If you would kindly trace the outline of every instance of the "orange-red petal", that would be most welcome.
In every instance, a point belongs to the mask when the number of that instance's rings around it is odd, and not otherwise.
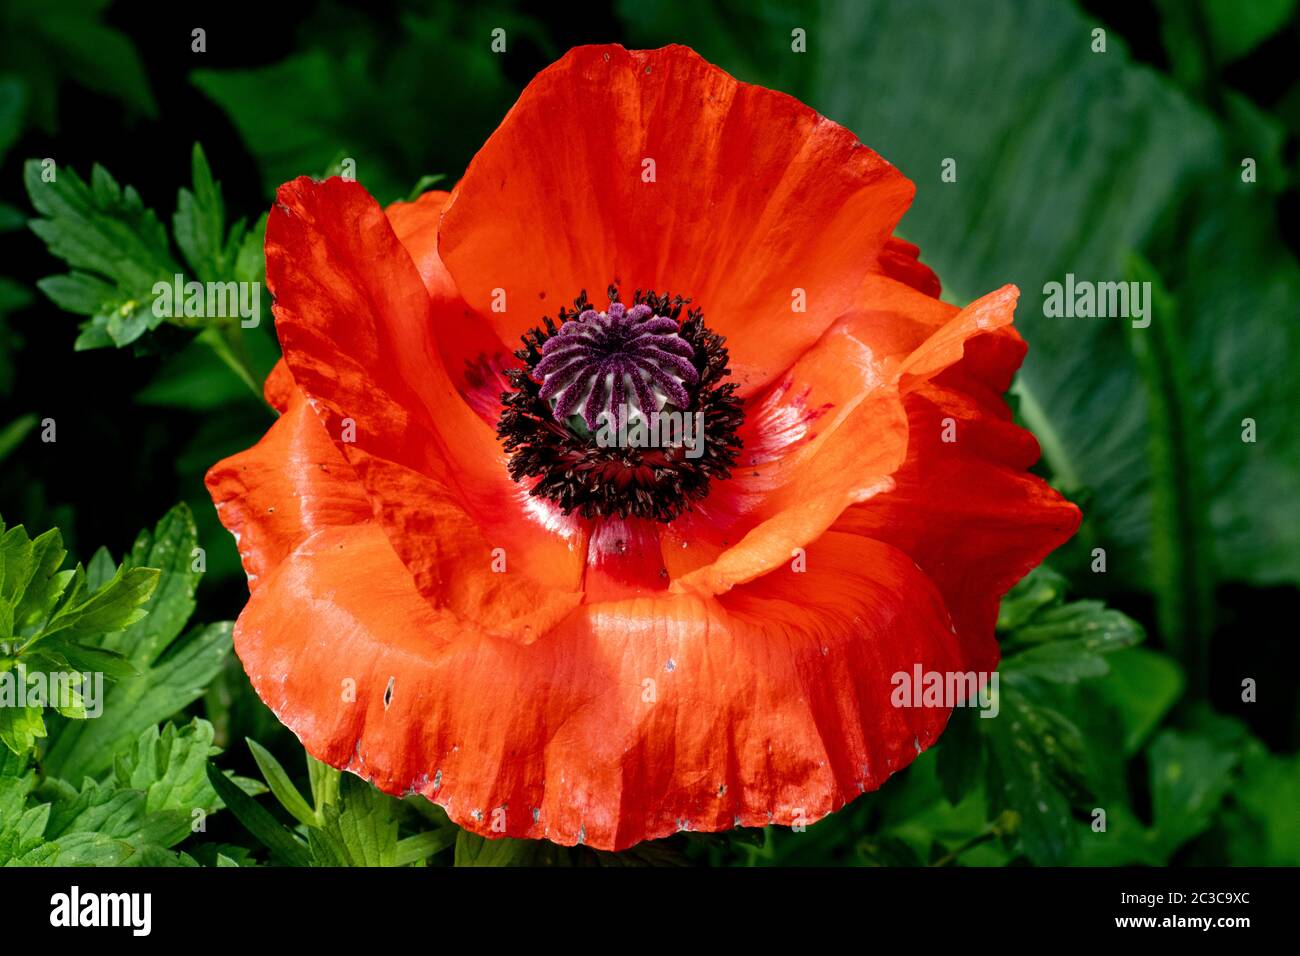
[[[504,454],[492,428],[467,405],[444,368],[436,340],[440,323],[456,321],[455,304],[432,298],[381,208],[358,184],[335,178],[318,184],[303,177],[281,187],[267,226],[267,279],[275,298],[276,327],[294,380],[310,399],[332,440],[352,465],[392,546],[434,608],[448,608],[469,624],[522,641],[532,640],[579,602],[584,548],[573,529],[547,527],[528,517],[529,501],[506,474]]]
[[[472,162],[446,208],[439,237],[441,255],[465,300],[491,323],[507,344],[586,288],[599,306],[608,283],[618,281],[626,294],[639,287],[691,296],[712,328],[727,337],[735,379],[747,393],[779,375],[851,305],[856,288],[874,264],[915,191],[910,181],[846,130],[784,94],[740,82],[682,46],[634,52],[612,44],[576,48],[535,78]]]
[[[717,600],[690,595],[623,601],[578,609],[555,631],[530,645],[464,633],[451,614],[436,611],[414,591],[380,529],[364,524],[319,530],[299,545],[259,586],[236,627],[236,647],[260,696],[319,759],[355,771],[391,794],[422,793],[446,808],[455,823],[487,836],[541,837],[613,850],[678,831],[811,822],[880,784],[934,741],[947,719],[947,708],[900,709],[891,704],[892,676],[915,667],[942,672],[975,669],[990,661],[990,646],[959,642],[937,591],[902,551],[854,535],[830,534],[809,549],[805,573],[784,570]]]

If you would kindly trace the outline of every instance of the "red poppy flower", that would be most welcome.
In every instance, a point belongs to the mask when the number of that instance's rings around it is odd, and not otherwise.
[[[207,481],[223,522],[236,536],[253,593],[235,628],[236,648],[258,693],[316,757],[359,774],[391,794],[423,793],[471,831],[617,849],[677,831],[813,821],[880,784],[938,738],[950,710],[891,706],[892,674],[991,670],[999,658],[993,631],[999,596],[1077,528],[1079,511],[1026,471],[1039,453],[1001,399],[1026,349],[1011,325],[1017,291],[1008,285],[961,310],[938,301],[938,282],[911,245],[891,237],[914,185],[849,132],[785,95],[739,82],[681,46],[645,52],[601,45],[576,49],[534,79],[454,189],[384,209],[356,182],[300,178],[281,187],[266,230],[267,271],[284,358],[265,386],[281,416],[257,446],[214,466]],[[595,429],[677,412],[699,423],[698,442],[602,442]]]

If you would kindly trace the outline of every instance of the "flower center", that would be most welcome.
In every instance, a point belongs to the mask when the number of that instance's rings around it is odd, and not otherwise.
[[[565,425],[573,415],[580,418],[579,434],[594,432],[602,421],[620,429],[631,419],[644,420],[668,407],[684,412],[692,404],[688,387],[699,383],[699,375],[692,363],[696,350],[681,336],[679,323],[671,317],[655,314],[649,305],[641,302],[629,310],[620,302],[612,301],[606,313],[588,309],[560,325],[559,332],[544,342],[541,359],[532,374],[542,382],[540,396],[550,403],[556,421]]]
[[[529,485],[529,494],[553,500],[567,514],[575,511],[587,518],[615,515],[669,521],[708,495],[711,480],[728,479],[741,445],[736,433],[744,417],[735,384],[720,381],[730,374],[724,339],[708,329],[698,308],[681,315],[689,299],[638,291],[630,308],[620,302],[617,287],[609,287],[609,308],[600,312],[590,305],[585,290],[575,301],[573,311],[561,307],[558,324],[549,317],[522,337],[524,347],[515,353],[525,366],[505,373],[512,390],[503,394],[498,434],[510,456],[509,473],[514,480]]]

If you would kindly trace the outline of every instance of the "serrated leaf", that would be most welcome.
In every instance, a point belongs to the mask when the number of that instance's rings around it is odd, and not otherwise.
[[[322,826],[309,830],[309,841],[314,853],[320,852],[319,862],[329,865],[388,867],[396,865],[398,825],[392,801],[373,787],[351,775],[343,775],[338,802],[326,806],[322,813]]]
[[[201,696],[206,685],[219,670],[231,647],[231,623],[224,622],[197,629],[181,640],[166,658],[141,670],[140,676],[125,680],[106,693],[104,709],[112,718],[80,722],[62,727],[46,756],[46,763],[54,773],[72,778],[99,773],[111,764],[112,755],[131,742],[142,730],[170,716]]]
[[[46,729],[42,713],[42,708],[30,705],[17,706],[7,701],[0,704],[0,741],[11,751],[18,753],[31,752],[37,739],[46,737]],[[13,672],[7,671],[0,675],[0,693],[7,698],[9,693],[5,685],[12,679]]]
[[[88,185],[71,168],[58,168],[51,182],[41,161],[31,160],[25,166],[25,180],[30,200],[41,217],[30,222],[31,229],[45,242],[49,251],[73,268],[73,277],[37,286],[77,313],[90,316],[92,322],[117,346],[128,344],[163,321],[153,311],[153,287],[159,281],[170,283],[181,270],[172,256],[164,227],[132,187],[121,188],[106,170],[95,165]]]

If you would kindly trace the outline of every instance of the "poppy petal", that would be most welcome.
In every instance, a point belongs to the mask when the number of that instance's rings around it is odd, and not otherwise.
[[[565,536],[529,517],[526,493],[508,478],[503,452],[492,428],[465,403],[444,368],[435,339],[439,326],[457,318],[454,303],[433,300],[381,208],[359,184],[334,178],[317,184],[304,177],[280,187],[267,227],[267,280],[275,299],[277,329],[293,378],[310,400],[332,440],[353,466],[378,519],[421,592],[437,608],[447,608],[485,630],[527,642],[556,622],[577,602],[585,549],[571,527]]]
[[[234,534],[251,589],[317,528],[363,523],[371,520],[371,506],[350,465],[331,441],[300,391],[294,388],[282,361],[268,379],[266,391],[284,404],[283,413],[255,446],[215,464],[204,478],[222,524]]]
[[[853,534],[829,534],[809,548],[805,574],[784,569],[718,600],[683,594],[579,608],[555,632],[529,645],[462,632],[452,614],[435,610],[416,593],[382,532],[372,523],[316,531],[266,577],[235,626],[235,645],[259,694],[316,758],[359,774],[391,794],[421,793],[445,808],[455,823],[484,836],[532,837],[611,850],[679,831],[811,822],[882,782],[936,740],[950,713],[946,707],[898,708],[891,700],[894,675],[916,667],[947,674],[991,666],[997,645],[959,642],[938,592],[905,553]]]
[[[902,463],[912,438],[902,396],[960,360],[969,341],[1010,326],[1017,293],[1010,285],[958,311],[904,285],[884,278],[879,285],[881,296],[869,307],[840,321],[798,361],[789,374],[755,401],[745,425],[742,463],[698,512],[675,524],[672,534],[688,541],[713,541],[712,550],[699,546],[680,555],[666,547],[674,589],[716,594],[788,562],[836,521],[845,508],[892,489],[894,472]],[[900,323],[892,310],[919,304],[906,312],[915,318]]]
[[[920,250],[918,246],[896,237],[890,237],[875,264],[874,272],[903,283],[935,299],[941,294],[941,284],[939,278],[930,268],[919,262]]]
[[[460,321],[444,323],[436,338],[444,365],[461,395],[484,420],[494,427],[501,416],[501,394],[509,388],[502,372],[518,364],[490,326],[464,304],[437,251],[437,238],[442,211],[451,193],[443,191],[427,191],[414,202],[399,202],[389,205],[385,211],[397,237],[412,258],[431,296],[437,301],[455,302],[460,311]]]
[[[914,373],[929,370],[930,378],[916,378],[904,398],[908,419],[909,444],[906,462],[893,474],[894,488],[847,510],[834,527],[890,543],[913,557],[941,591],[962,635],[992,634],[1000,600],[1010,587],[1077,531],[1082,514],[1041,479],[1025,470],[1039,458],[1039,447],[1033,435],[1015,425],[1003,396],[1025,354],[1025,344],[1009,326],[971,337],[962,344],[959,359],[936,373],[935,369],[954,354],[955,340],[948,325],[903,363]]]
[[[690,296],[713,329],[726,337],[735,380],[747,394],[784,372],[853,302],[854,292],[881,252],[915,191],[912,183],[848,131],[784,94],[740,82],[682,46],[637,52],[611,45],[578,47],[536,77],[474,159],[446,208],[439,236],[440,253],[464,298],[509,342],[585,289],[599,302],[607,283]]]

